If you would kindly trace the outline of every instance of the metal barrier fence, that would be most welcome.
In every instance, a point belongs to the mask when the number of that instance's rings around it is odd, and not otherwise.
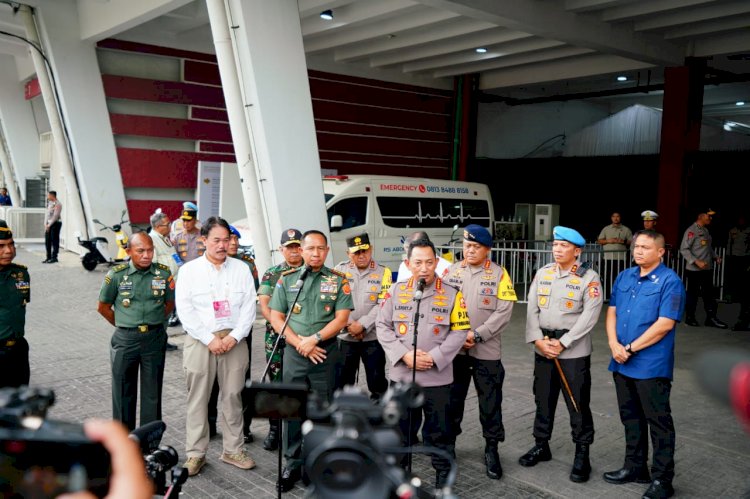
[[[4,206],[0,208],[0,218],[6,221],[13,233],[14,241],[18,243],[44,243],[45,229],[44,225],[45,213],[45,208],[21,208]]]
[[[511,276],[519,302],[526,303],[530,285],[538,269],[553,261],[552,252],[552,243],[548,241],[504,241],[496,244],[491,251],[491,260],[504,267]],[[602,290],[604,299],[609,300],[611,286],[620,272],[634,265],[629,251],[622,252],[602,250],[598,244],[588,244],[584,247],[580,260],[584,262],[589,262],[592,268],[598,272],[602,281]],[[686,262],[681,256],[678,249],[668,247],[662,261],[684,280]],[[719,291],[718,299],[722,301],[724,292],[724,264],[725,248],[715,248],[716,253],[721,257],[722,263],[715,265],[713,271],[713,284]],[[456,262],[461,259],[462,246],[437,246],[438,251],[444,255],[450,254]]]

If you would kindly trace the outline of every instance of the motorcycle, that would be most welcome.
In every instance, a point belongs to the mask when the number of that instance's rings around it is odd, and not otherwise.
[[[83,240],[78,236],[78,243],[89,251],[80,257],[82,265],[86,270],[91,271],[95,269],[98,264],[104,263],[110,266],[128,261],[128,256],[126,250],[128,242],[128,237],[122,227],[127,221],[125,215],[127,210],[123,210],[121,216],[121,222],[112,226],[108,226],[97,219],[92,220],[97,224],[101,226],[103,230],[111,230],[115,235],[118,250],[115,258],[111,257],[108,250],[108,240],[103,237],[94,237],[87,240]]]

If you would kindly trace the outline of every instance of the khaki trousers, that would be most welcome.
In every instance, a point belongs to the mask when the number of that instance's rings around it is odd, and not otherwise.
[[[220,355],[213,355],[204,344],[186,334],[183,353],[183,364],[187,385],[186,451],[187,457],[204,457],[209,444],[208,403],[214,379],[218,379],[220,390],[221,415],[219,419],[223,441],[223,449],[226,454],[233,454],[240,452],[244,442],[242,429],[243,419],[241,394],[245,383],[245,373],[249,364],[248,350],[244,343],[244,339],[227,353]]]

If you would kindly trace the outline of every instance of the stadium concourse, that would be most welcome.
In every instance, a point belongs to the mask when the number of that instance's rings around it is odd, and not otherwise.
[[[463,432],[457,443],[459,474],[455,492],[461,498],[529,497],[572,498],[640,498],[647,486],[635,484],[617,486],[604,483],[601,473],[620,468],[623,462],[624,440],[611,376],[607,369],[609,356],[602,313],[594,335],[592,407],[596,432],[591,456],[593,471],[588,483],[577,484],[567,480],[575,448],[569,437],[567,412],[561,406],[557,412],[556,431],[551,443],[553,460],[525,469],[516,462],[533,442],[531,431],[535,408],[531,389],[533,362],[532,350],[523,343],[526,305],[516,305],[510,325],[503,339],[503,360],[506,371],[503,411],[507,440],[499,446],[504,475],[500,481],[489,480],[484,473],[481,436],[474,391],[470,392]],[[27,336],[31,350],[31,385],[55,389],[56,401],[48,416],[53,419],[77,422],[89,417],[111,417],[109,346],[112,329],[96,312],[97,295],[107,269],[103,266],[89,273],[82,268],[77,255],[65,252],[57,265],[42,265],[44,248],[37,245],[20,245],[16,262],[28,265],[32,284],[32,299],[27,312]],[[691,368],[700,354],[715,347],[744,348],[747,344],[750,333],[722,331],[712,328],[678,326],[675,377],[671,400],[677,435],[675,488],[677,497],[744,497],[750,488],[747,471],[750,460],[750,437],[728,407],[702,391]],[[257,439],[246,447],[258,466],[247,472],[220,462],[221,439],[211,440],[206,466],[198,476],[189,479],[182,490],[185,498],[275,497],[276,453],[262,450],[261,441],[267,430],[267,422],[257,421],[252,424]],[[175,447],[184,463],[185,405],[186,394],[181,350],[168,352],[164,384],[164,419],[168,427],[162,443]],[[261,336],[262,324],[255,322],[252,368],[256,380],[264,368]],[[434,478],[429,461],[419,456],[414,469],[430,484]],[[721,316],[730,323],[738,314],[738,305],[721,305]],[[171,342],[181,345],[183,337],[181,327],[170,328]],[[306,491],[299,485],[286,496],[303,497]]]

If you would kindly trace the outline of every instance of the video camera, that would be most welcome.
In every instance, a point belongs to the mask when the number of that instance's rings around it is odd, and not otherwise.
[[[98,497],[105,497],[109,490],[109,480],[111,473],[111,458],[109,452],[99,443],[93,442],[85,436],[82,425],[46,419],[47,410],[54,404],[55,396],[53,390],[24,387],[0,389],[0,498],[55,497],[61,494],[88,491]],[[171,447],[158,445],[167,426],[162,421],[147,424],[131,433],[131,437],[139,443],[144,459],[146,471],[153,482],[158,495],[176,497],[187,477],[186,469],[180,468],[172,472],[171,483],[167,484],[166,473],[178,463],[178,453]]]
[[[400,464],[401,456],[409,452],[409,448],[403,447],[398,422],[406,410],[420,408],[424,401],[424,396],[418,385],[406,384],[394,384],[377,403],[373,403],[367,394],[357,387],[349,386],[336,392],[330,404],[309,393],[305,385],[297,384],[248,382],[248,390],[254,417],[277,419],[301,419],[303,436],[302,451],[306,474],[312,486],[309,495],[328,499],[351,498],[437,497],[423,488],[420,478],[408,476]],[[445,489],[438,491],[438,497],[450,497],[450,487],[455,480],[455,463],[454,463]],[[411,451],[422,453],[442,453],[439,449],[415,447]]]

